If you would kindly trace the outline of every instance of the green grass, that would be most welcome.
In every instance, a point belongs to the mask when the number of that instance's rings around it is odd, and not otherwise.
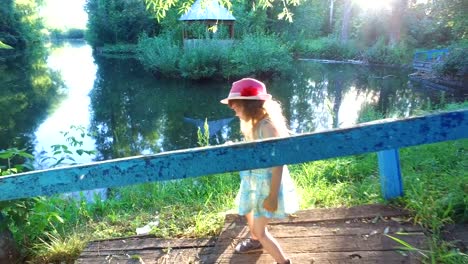
[[[235,172],[187,179],[143,184],[112,189],[108,199],[103,201],[97,197],[93,203],[66,201],[57,197],[35,198],[19,204],[23,211],[16,211],[28,221],[16,222],[10,228],[33,263],[53,262],[59,259],[68,261],[76,257],[89,240],[131,236],[136,234],[136,229],[150,222],[157,222],[150,232],[156,236],[163,238],[216,236],[222,229],[225,213],[235,213],[234,199],[239,185],[239,176]],[[301,209],[362,205],[360,204],[391,203],[410,210],[414,223],[422,225],[430,236],[429,250],[419,251],[425,255],[424,261],[428,263],[468,263],[468,257],[454,249],[451,244],[441,240],[441,232],[444,225],[454,223],[466,223],[468,219],[468,140],[466,139],[400,149],[400,156],[405,196],[388,202],[382,198],[377,162],[377,158],[375,153],[317,161],[289,166],[291,174],[297,185],[301,200]],[[406,245],[403,238],[402,247],[418,251],[410,245]]]
[[[239,184],[239,179],[237,173],[229,173],[175,181],[137,185],[114,189],[110,199],[103,201],[97,200],[95,204],[77,203],[70,203],[64,206],[60,199],[49,199],[50,203],[58,203],[50,208],[68,208],[66,213],[58,209],[57,213],[66,216],[56,236],[63,238],[59,241],[66,241],[66,234],[91,240],[135,235],[135,229],[155,220],[159,221],[158,225],[152,229],[151,233],[162,238],[215,236],[220,232],[226,212],[235,212],[234,198]],[[405,196],[392,202],[413,212],[413,219],[432,233],[430,250],[426,252],[428,263],[463,263],[467,258],[452,249],[439,238],[440,230],[445,223],[466,222],[468,213],[467,206],[468,175],[466,170],[468,159],[466,153],[468,146],[468,140],[454,141],[401,149],[402,172],[404,181]],[[366,154],[357,156],[331,159],[290,166],[291,173],[297,184],[298,190],[302,197],[301,208],[335,207],[374,203],[388,203],[381,197],[376,154]],[[40,243],[50,250],[35,251],[35,259],[54,259],[58,255],[64,257],[63,252],[48,245],[53,242],[56,247],[67,247],[65,243],[60,243],[46,238]],[[82,248],[83,244],[77,244],[76,248]]]

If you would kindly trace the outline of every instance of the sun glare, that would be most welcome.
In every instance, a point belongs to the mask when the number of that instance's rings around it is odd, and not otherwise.
[[[381,10],[390,10],[391,8],[391,4],[392,0],[354,0],[355,3],[362,9],[367,11],[368,10],[374,11]]]
[[[44,18],[47,25],[55,28],[85,28],[87,20],[87,14],[84,10],[83,7],[85,3],[85,0],[45,0],[45,6],[41,9],[41,14]]]

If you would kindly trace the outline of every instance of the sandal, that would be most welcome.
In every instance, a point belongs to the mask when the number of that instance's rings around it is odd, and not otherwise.
[[[263,247],[261,243],[257,240],[256,240],[249,238],[240,243],[236,246],[235,251],[237,253],[242,253],[240,254],[249,253],[263,251]]]

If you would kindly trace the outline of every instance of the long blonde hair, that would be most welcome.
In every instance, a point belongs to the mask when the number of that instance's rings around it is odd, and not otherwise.
[[[287,126],[287,122],[285,117],[284,117],[282,108],[280,103],[274,99],[266,100],[267,101],[259,100],[243,100],[240,99],[236,100],[229,100],[229,105],[232,106],[232,104],[238,104],[242,106],[243,111],[244,115],[249,119],[247,120],[240,120],[241,124],[241,131],[247,140],[252,140],[257,139],[257,134],[256,132],[258,123],[265,118],[269,118],[272,124],[276,129],[281,137],[290,135],[290,131]]]

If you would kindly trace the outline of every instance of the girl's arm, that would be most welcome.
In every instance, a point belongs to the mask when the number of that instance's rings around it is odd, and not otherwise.
[[[277,210],[278,204],[278,195],[282,177],[283,167],[284,166],[280,166],[278,167],[273,167],[272,170],[272,176],[269,196],[264,200],[263,207],[268,211],[273,212]]]
[[[272,167],[272,176],[269,196],[264,200],[263,207],[268,211],[273,212],[277,210],[278,204],[278,196],[281,183],[282,176],[283,170],[283,166]],[[279,136],[277,129],[269,122],[264,124],[264,125],[260,127],[262,138],[266,138],[277,137]]]

